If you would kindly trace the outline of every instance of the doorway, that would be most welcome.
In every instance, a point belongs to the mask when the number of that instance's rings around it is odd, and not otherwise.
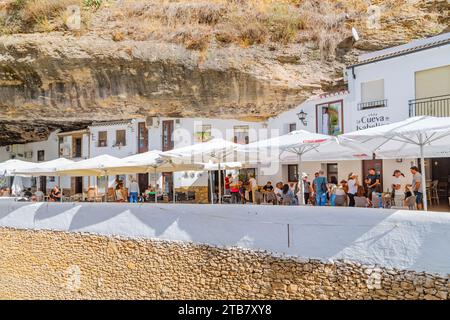
[[[218,200],[219,186],[219,172],[220,171],[216,170],[214,171],[210,171],[210,176],[208,176],[208,199],[209,203],[212,203],[211,194],[211,184],[212,182],[214,196],[214,200],[215,204]],[[222,196],[224,192],[224,180],[226,172],[225,170],[221,170],[222,184]]]
[[[162,151],[168,151],[173,149],[174,147],[173,139],[174,121],[172,120],[166,120],[162,122]]]
[[[430,177],[432,181],[438,180],[437,188],[439,197],[446,201],[450,195],[450,189],[449,191],[450,181],[450,158],[436,158],[432,159],[426,159],[431,162],[431,175]]]
[[[173,173],[169,173],[165,172],[163,173],[162,174],[162,192],[168,196],[169,201],[172,201],[173,197]]]
[[[74,152],[73,156],[76,158],[81,158],[82,156],[82,138],[80,137],[76,137],[74,140]]]
[[[39,185],[40,191],[41,191],[45,194],[47,194],[47,177],[45,176],[40,176],[39,179]]]
[[[138,179],[139,189],[142,194],[147,188],[149,184],[149,174],[147,173],[143,174],[138,174]]]
[[[148,151],[149,150],[148,141],[148,130],[145,122],[139,122],[138,125],[138,153],[143,153]]]
[[[72,177],[71,181],[72,187],[72,191],[73,189],[75,194],[79,194],[83,193],[83,177]]]
[[[327,181],[332,181],[334,178],[336,183],[337,181],[338,183],[338,164],[336,163],[328,163],[327,166]]]

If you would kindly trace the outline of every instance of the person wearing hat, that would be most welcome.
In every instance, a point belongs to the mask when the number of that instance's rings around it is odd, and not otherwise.
[[[398,169],[394,171],[393,176],[392,191],[393,189],[393,199],[395,207],[402,206],[405,195],[402,186],[404,183],[403,179],[405,178],[405,175]]]

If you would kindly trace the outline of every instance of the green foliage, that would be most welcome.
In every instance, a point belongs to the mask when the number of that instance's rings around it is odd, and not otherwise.
[[[98,9],[102,4],[103,2],[103,0],[83,0],[83,5],[86,7]]]

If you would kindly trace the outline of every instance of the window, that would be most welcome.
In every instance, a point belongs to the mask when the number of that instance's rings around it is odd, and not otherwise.
[[[107,145],[107,131],[99,131],[98,134],[98,147],[106,147]]]
[[[382,79],[378,80],[366,82],[361,83],[361,102],[369,102],[373,101],[382,100],[384,99],[384,80]]]
[[[126,146],[126,130],[117,130],[116,133],[116,141],[115,146]]]
[[[297,128],[296,123],[290,123],[288,126],[288,132],[292,132],[297,130],[296,128],[296,126]]]
[[[238,144],[248,144],[249,142],[249,126],[245,125],[246,126],[234,126],[234,142]]]
[[[338,135],[343,133],[343,101],[342,100],[321,104],[316,106],[317,132],[328,135]]]
[[[212,126],[210,125],[200,125],[195,128],[194,138],[195,142],[206,142],[210,140],[211,138],[211,130]]]
[[[358,105],[358,109],[361,110],[376,108],[383,107],[387,106],[387,102],[384,95],[384,80],[382,79],[380,80],[370,81],[361,83],[361,101]]]
[[[43,161],[45,161],[45,151],[43,150],[38,150],[37,155],[37,160],[38,162]]]
[[[434,97],[446,95],[450,95],[450,65],[447,66],[425,70],[416,72],[415,75],[415,92],[416,90],[415,98],[418,99]]]
[[[288,165],[288,182],[297,182],[298,180],[298,166],[296,165]]]

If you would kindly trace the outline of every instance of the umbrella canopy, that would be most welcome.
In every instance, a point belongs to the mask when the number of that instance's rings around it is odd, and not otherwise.
[[[107,175],[109,174],[108,167],[113,167],[121,165],[122,163],[121,159],[108,155],[101,155],[99,156],[80,161],[69,164],[56,170],[57,175],[64,176],[96,176]]]
[[[381,158],[415,158],[420,157],[421,161],[422,181],[421,186],[422,190],[425,190],[426,183],[424,161],[425,157],[450,157],[450,117],[440,117],[420,116],[410,118],[406,120],[390,124],[344,134],[343,136],[359,141],[370,147],[377,156]],[[427,201],[426,192],[423,192],[424,209],[427,210]]]
[[[164,156],[169,157],[175,157],[173,160],[177,162],[181,161],[185,162],[198,163],[205,163],[209,162],[216,163],[220,163],[228,161],[232,159],[235,151],[239,145],[229,141],[219,138],[215,138],[203,143],[199,143],[175,149],[170,151],[164,152]]]
[[[295,156],[301,156],[302,161],[312,161],[345,160],[368,159],[372,159],[372,153],[370,149],[365,147],[359,142],[346,138],[338,138],[331,136],[309,132],[304,130],[297,130],[284,135],[240,146],[238,150],[250,153],[257,153],[260,159],[264,158],[263,160],[279,158],[282,162],[295,160]]]
[[[221,163],[235,160],[238,144],[219,138],[215,138],[208,141],[176,149],[163,153],[173,161],[177,163],[213,163],[217,164],[217,169],[219,172],[218,182],[219,180],[219,204],[222,201],[221,196],[222,190]],[[212,190],[212,183],[211,188]]]
[[[341,139],[331,136],[309,132],[304,130],[297,130],[284,135],[252,143],[248,145],[239,146],[239,150],[244,152],[257,154],[259,159],[266,161],[268,159],[284,161],[293,161],[297,156],[298,166],[298,172],[302,172],[302,161],[352,160],[359,159],[371,159],[372,152],[359,143],[345,138]],[[301,192],[300,204],[304,204],[303,192]],[[303,184],[301,183],[299,188],[303,191]]]
[[[239,169],[244,167],[244,165],[240,162],[225,162],[220,164],[221,168],[221,169],[226,170]],[[211,170],[216,171],[214,170],[219,170],[218,165],[219,164],[210,162],[208,163],[204,163],[204,169],[207,170]]]
[[[16,175],[16,172],[26,170],[36,165],[36,163],[14,159],[12,159],[4,162],[0,163],[0,174],[5,176],[9,176]]]
[[[76,162],[65,158],[59,158],[53,160],[37,163],[33,163],[34,167],[23,169],[18,170],[17,172],[19,175],[38,176],[59,176],[57,170],[68,166]]]

